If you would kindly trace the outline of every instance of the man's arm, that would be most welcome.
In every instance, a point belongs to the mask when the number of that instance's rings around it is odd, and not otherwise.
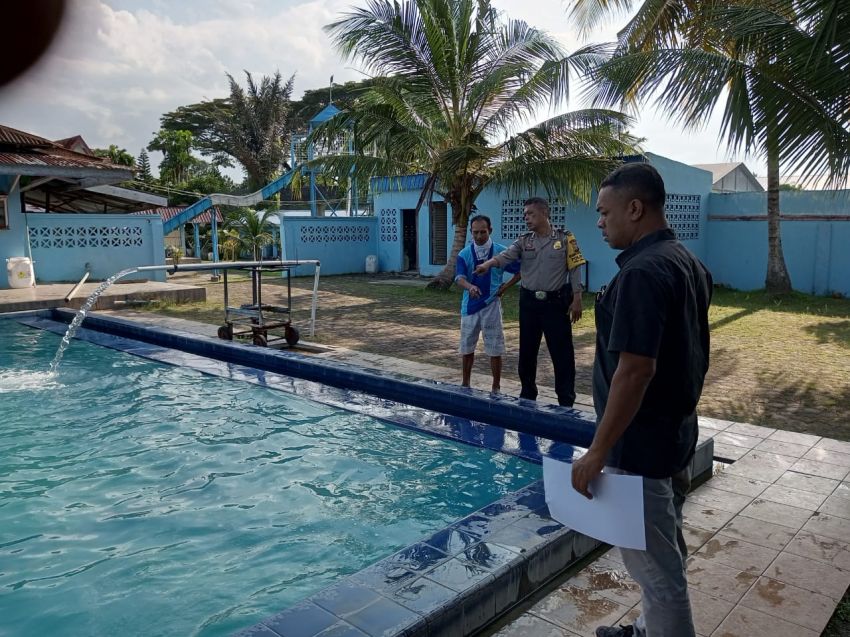
[[[455,282],[462,288],[468,291],[470,297],[474,299],[479,298],[481,293],[479,288],[475,285],[469,282],[467,278],[469,268],[466,260],[463,256],[463,253],[459,253],[456,263],[456,271]]]
[[[474,272],[479,275],[484,274],[489,271],[492,267],[498,267],[502,268],[520,258],[522,253],[522,249],[518,239],[502,252],[482,263],[475,268]]]
[[[473,284],[468,281],[464,275],[459,275],[455,278],[455,282],[462,288],[468,291],[471,298],[476,299],[480,297],[481,293],[480,288]]]
[[[497,292],[497,296],[500,297],[509,289],[518,282],[521,278],[521,273],[517,272],[508,281],[503,283],[499,288]]]
[[[573,291],[573,296],[569,310],[571,322],[575,323],[579,321],[583,313],[582,300],[582,295],[583,287],[580,278],[580,267],[576,267],[569,271],[569,279],[571,287]]]
[[[647,388],[655,373],[656,359],[621,351],[618,365],[613,376],[606,408],[597,428],[592,444],[586,453],[572,464],[572,487],[588,498],[593,498],[587,486],[602,470],[609,451],[620,438],[631,423],[640,406]]]

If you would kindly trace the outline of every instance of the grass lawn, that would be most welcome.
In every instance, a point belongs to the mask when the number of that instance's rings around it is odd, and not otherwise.
[[[700,408],[703,415],[850,440],[850,300],[816,297],[800,294],[776,301],[759,292],[742,292],[717,287],[710,313],[712,328],[712,360]],[[461,291],[456,286],[445,292],[419,286],[402,285],[415,280],[385,275],[324,276],[320,284],[316,341],[381,354],[458,368],[457,345]],[[201,275],[181,275],[207,287],[207,303],[151,307],[154,312],[212,323],[223,322],[222,286]],[[574,330],[577,366],[577,391],[589,394],[594,344],[593,295],[585,295],[585,314]],[[508,353],[505,363],[505,377],[515,378],[518,331],[518,294],[515,287],[505,296],[504,312]],[[305,327],[309,317],[309,295],[313,278],[293,278],[294,323]],[[264,302],[280,303],[282,279],[274,275],[264,278]],[[248,283],[235,283],[231,275],[231,304],[248,301]],[[539,384],[552,383],[551,368],[543,346],[541,354]],[[476,365],[486,374],[486,358],[479,355]],[[400,284],[377,284],[381,280]]]

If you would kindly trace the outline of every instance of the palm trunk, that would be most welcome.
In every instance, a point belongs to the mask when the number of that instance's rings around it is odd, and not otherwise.
[[[445,266],[428,285],[428,288],[447,289],[452,285],[455,276],[457,256],[459,252],[464,246],[466,242],[467,230],[467,223],[462,224],[458,223],[455,227],[452,245],[449,257]]]
[[[767,158],[767,183],[768,259],[765,286],[767,293],[771,295],[782,295],[790,293],[792,289],[791,281],[784,258],[781,240],[779,192],[779,151],[775,133],[769,128],[768,133]]]
[[[452,221],[454,225],[454,234],[451,249],[445,266],[428,285],[429,288],[448,289],[453,283],[455,277],[457,256],[466,243],[468,221],[474,198],[472,193],[460,192],[463,188],[453,189],[444,197],[452,210]]]

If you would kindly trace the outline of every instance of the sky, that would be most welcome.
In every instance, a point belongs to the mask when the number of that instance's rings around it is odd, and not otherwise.
[[[241,80],[246,69],[256,77],[280,71],[285,78],[295,73],[295,100],[306,90],[327,86],[331,75],[337,83],[364,78],[355,63],[340,59],[322,28],[348,10],[358,0],[69,0],[70,8],[62,28],[53,45],[34,68],[13,83],[0,88],[0,123],[54,140],[80,134],[92,148],[116,144],[135,155],[155,136],[161,115],[182,105],[229,95],[226,72]],[[685,132],[651,109],[643,110],[632,131],[645,139],[644,149],[689,164],[733,161],[744,158],[731,156],[718,140],[719,114],[700,131]],[[569,26],[565,0],[492,0],[506,15],[545,30],[571,52],[584,43]],[[621,16],[591,35],[590,41],[610,41],[626,19]],[[766,171],[759,161],[748,159],[748,166],[759,176]],[[578,89],[568,108],[582,108]],[[160,155],[151,153],[151,161],[156,169]],[[541,113],[540,119],[557,113]]]

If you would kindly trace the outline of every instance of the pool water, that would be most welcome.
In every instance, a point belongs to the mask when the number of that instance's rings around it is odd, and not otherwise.
[[[225,635],[247,626],[540,477],[540,467],[516,458],[398,428],[367,416],[342,411],[261,386],[214,377],[77,341],[69,348],[55,379],[43,375],[60,340],[57,335],[1,320],[0,335],[0,635]]]

